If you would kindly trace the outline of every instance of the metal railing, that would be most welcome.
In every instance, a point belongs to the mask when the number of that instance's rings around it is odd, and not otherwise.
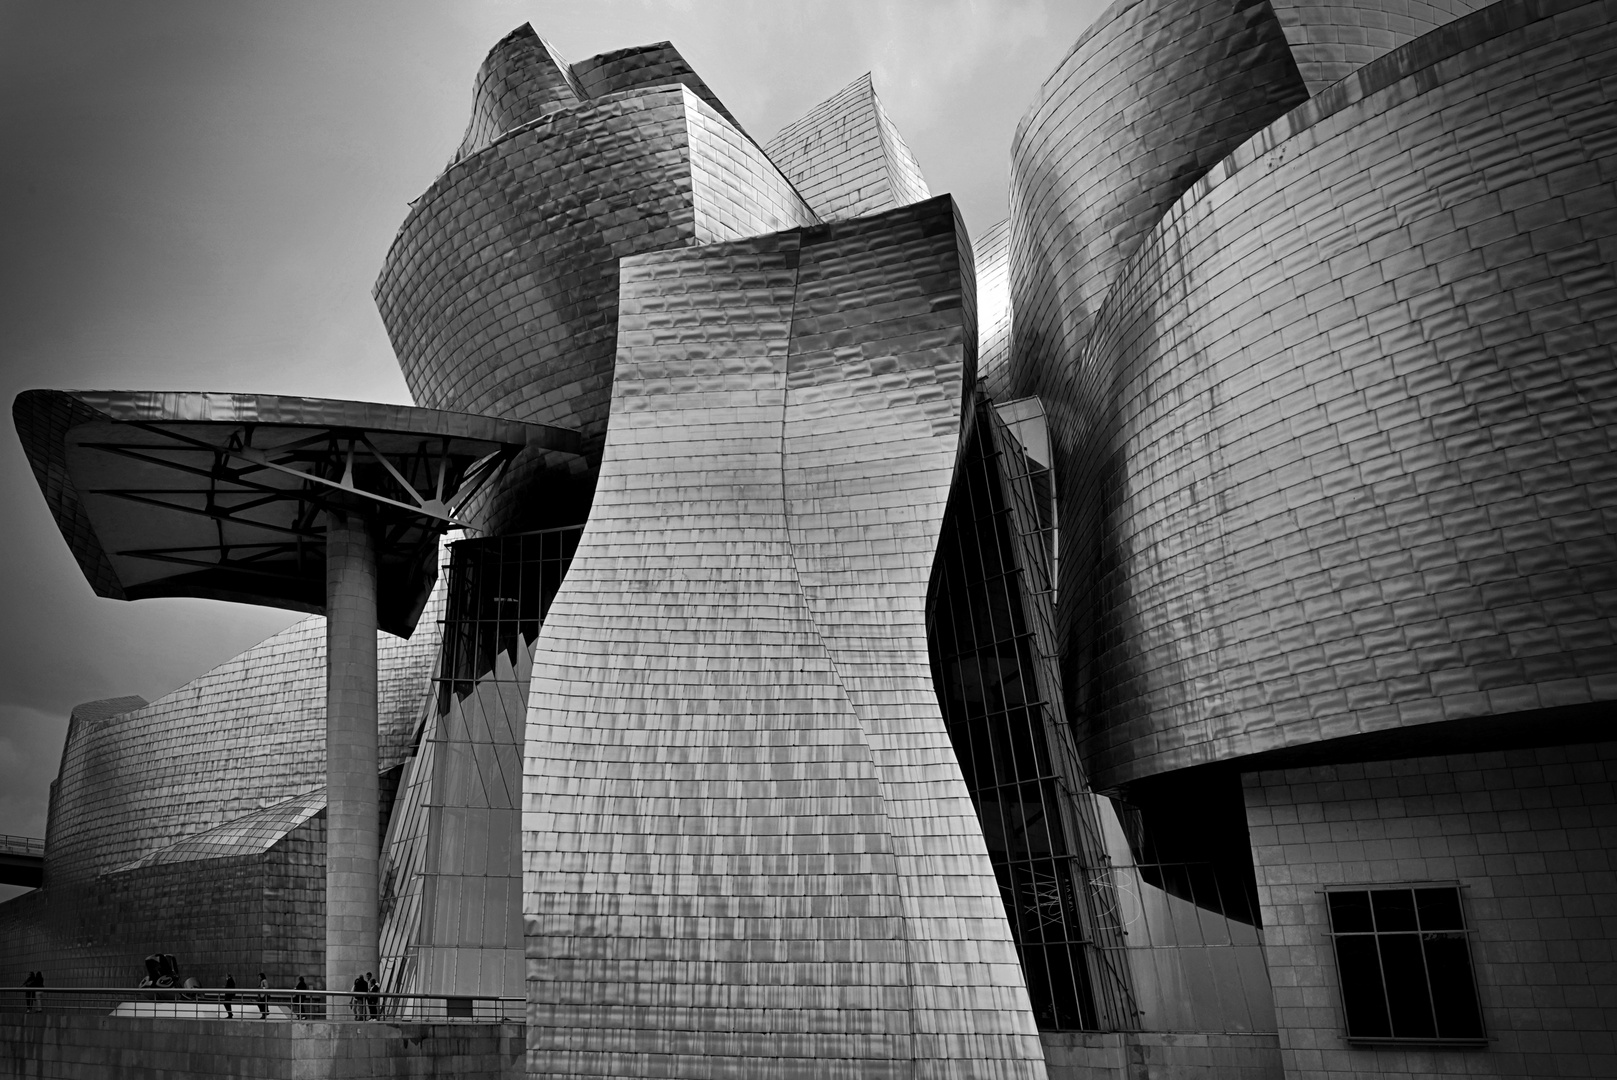
[[[45,841],[40,838],[7,834],[0,834],[0,853],[42,858],[45,852]]]
[[[0,987],[0,1012],[86,1012],[127,1017],[273,1021],[313,1020],[346,1022],[469,1023],[522,1022],[525,1018],[525,998],[511,997],[370,993],[335,991],[240,988],[158,988]]]

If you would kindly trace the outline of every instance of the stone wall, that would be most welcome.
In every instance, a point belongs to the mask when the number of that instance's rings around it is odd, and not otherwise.
[[[373,1024],[120,1018],[86,1013],[12,1013],[0,1013],[0,1077],[36,1080],[102,1080],[109,1077],[162,1077],[166,1080],[269,1080],[335,1080],[451,1076],[463,1080],[517,1080],[524,1077],[522,1024]]]
[[[1049,1080],[1251,1080],[1281,1080],[1283,1075],[1277,1041],[1273,1034],[1117,1032],[1042,1033]]]
[[[1246,776],[1246,798],[1283,1056],[1289,1080],[1382,1076],[1617,1076],[1617,966],[1612,960],[1617,931],[1617,743],[1609,743],[1429,757],[1262,772]],[[1328,933],[1325,886],[1457,881],[1471,938],[1471,954],[1489,1042],[1487,1048],[1350,1047],[1345,1040],[1336,960]]]

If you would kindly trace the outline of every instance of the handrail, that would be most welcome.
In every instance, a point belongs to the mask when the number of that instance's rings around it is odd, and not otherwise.
[[[29,1011],[109,1011],[114,1015],[137,1017],[348,1021],[443,1022],[500,1022],[525,1020],[526,998],[485,995],[419,994],[252,987],[14,987],[0,987],[0,1012]]]
[[[45,841],[41,838],[9,834],[0,834],[0,852],[42,857],[45,852]]]

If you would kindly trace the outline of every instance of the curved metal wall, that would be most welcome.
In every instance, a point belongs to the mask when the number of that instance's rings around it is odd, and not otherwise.
[[[1091,663],[1099,632],[1084,598],[1106,563],[1097,536],[1102,508],[1090,501],[1091,485],[1114,464],[1093,439],[1107,406],[1112,372],[1079,362],[1095,317],[1124,263],[1156,221],[1193,181],[1244,139],[1306,98],[1306,90],[1267,0],[1246,8],[1215,0],[1142,0],[1115,4],[1090,28],[1042,88],[1039,98],[1018,126],[1012,146],[1009,243],[1010,355],[1004,367],[989,369],[994,390],[1006,398],[1038,395],[1045,407],[1054,456],[1063,551],[1058,575],[1058,639],[1063,660],[1062,690],[1070,718],[1085,714],[1093,688]]]
[[[325,783],[325,619],[311,616],[150,704],[115,715],[73,723],[53,796],[47,842],[47,888],[54,890],[126,864],[154,851]],[[429,698],[432,661],[438,648],[444,591],[441,581],[428,603],[417,633],[407,640],[378,633],[379,761],[384,770],[397,764],[408,754],[410,738]]]
[[[1427,32],[1486,5],[1465,0],[1303,0],[1273,0],[1274,11],[1282,26],[1310,95],[1314,96],[1358,69]]]
[[[597,498],[585,534],[539,638],[525,747],[524,834],[531,1073],[550,1076],[1043,1076],[1042,1052],[979,824],[937,707],[926,646],[925,596],[960,437],[961,405],[975,350],[969,255],[951,200],[945,197],[853,222],[625,260],[612,420]]]
[[[1011,154],[1011,282],[1015,358],[1010,391],[1015,397],[1038,391],[1040,384],[1062,381],[1118,271],[1147,231],[1188,186],[1237,144],[1308,97],[1280,25],[1266,0],[1244,7],[1219,0],[1123,0],[1100,17],[1047,80],[1014,134]]]
[[[495,45],[479,68],[474,84],[472,114],[455,161],[486,148],[505,132],[553,111],[578,105],[585,95],[579,90],[570,68],[548,43],[537,36],[529,24],[524,24]]]
[[[631,92],[548,114],[451,166],[413,206],[385,262],[374,296],[416,402],[576,428],[584,435],[584,457],[597,464],[606,427],[616,323],[618,259],[634,253],[750,235],[815,222],[814,215],[752,142],[683,85]],[[489,525],[495,531],[514,510],[497,505]],[[518,490],[525,472],[518,467],[507,480],[506,491]]]
[[[1601,4],[1555,5],[1510,0],[1410,44],[1257,135],[1186,195],[1144,243],[1100,316],[1083,368],[1116,372],[1115,414],[1095,442],[1113,453],[1113,472],[1091,472],[1089,498],[1110,508],[1101,545],[1113,562],[1096,588],[1106,630],[1089,721],[1088,757],[1098,785],[1113,785],[1165,770],[1356,734],[1617,698],[1617,654],[1610,629],[1617,612],[1617,446],[1617,274],[1617,46]]]

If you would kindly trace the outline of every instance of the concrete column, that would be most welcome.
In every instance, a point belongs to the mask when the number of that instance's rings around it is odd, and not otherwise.
[[[326,568],[327,644],[326,749],[327,753],[326,990],[349,990],[356,975],[378,970],[378,773],[376,551],[368,526],[359,514],[327,512]]]

